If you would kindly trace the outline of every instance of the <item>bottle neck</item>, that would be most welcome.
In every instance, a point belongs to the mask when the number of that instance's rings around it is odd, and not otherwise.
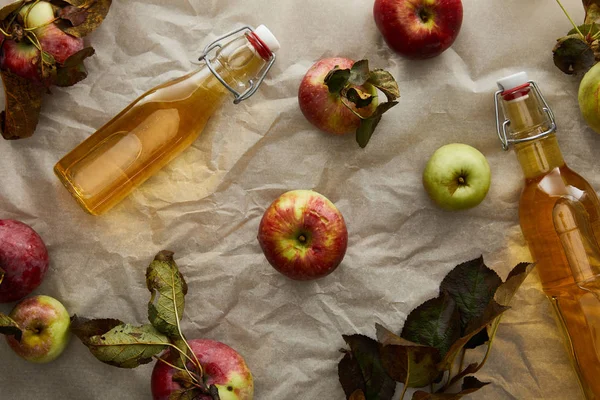
[[[520,96],[508,100],[506,95],[502,102],[504,114],[510,121],[510,131],[511,139],[522,139],[535,136],[549,129],[549,122],[541,101],[532,90]],[[546,174],[556,168],[565,165],[555,134],[550,134],[535,140],[527,141],[515,145],[515,151],[522,168],[524,175],[528,180]]]

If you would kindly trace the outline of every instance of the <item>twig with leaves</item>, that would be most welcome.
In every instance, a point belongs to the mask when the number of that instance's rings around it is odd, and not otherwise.
[[[342,336],[350,349],[341,350],[344,355],[338,366],[339,379],[348,400],[393,400],[397,382],[404,385],[400,399],[403,400],[408,388],[430,387],[430,391],[418,390],[413,395],[412,400],[438,400],[459,399],[482,388],[489,383],[480,381],[472,375],[479,371],[487,360],[502,316],[519,287],[533,268],[533,264],[521,263],[512,270],[505,282],[492,270],[485,265],[482,257],[457,266],[447,275],[440,285],[440,295],[422,304],[409,314],[399,336],[380,325],[376,325],[377,341],[361,334]],[[472,363],[463,368],[464,356],[467,349],[473,349],[487,343],[487,350],[482,362]],[[460,392],[448,393],[461,379],[462,383]],[[458,362],[459,366],[457,374],[453,375],[454,367]]]

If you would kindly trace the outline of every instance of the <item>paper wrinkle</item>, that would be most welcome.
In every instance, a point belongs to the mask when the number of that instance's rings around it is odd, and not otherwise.
[[[438,295],[440,282],[455,265],[480,256],[504,279],[512,267],[531,258],[518,224],[518,204],[523,177],[513,152],[503,152],[495,130],[493,98],[497,78],[525,69],[539,84],[557,118],[561,148],[569,165],[600,189],[600,164],[596,162],[600,138],[584,124],[577,106],[577,80],[562,74],[553,66],[551,50],[556,40],[571,28],[559,7],[541,1],[503,0],[463,0],[465,22],[453,47],[437,58],[411,62],[391,53],[372,21],[372,2],[307,0],[303,3],[274,1],[129,0],[113,3],[107,21],[85,40],[97,50],[86,62],[90,76],[74,87],[52,89],[53,96],[46,96],[36,136],[17,142],[0,141],[0,218],[18,219],[33,226],[45,240],[52,261],[46,280],[35,293],[59,298],[71,313],[86,317],[114,317],[133,324],[147,323],[146,268],[160,249],[172,250],[189,286],[182,326],[187,338],[203,337],[223,341],[243,354],[255,377],[256,400],[344,399],[337,377],[338,349],[345,346],[341,334],[365,334],[375,338],[376,322],[399,334],[408,314],[423,302]],[[97,218],[83,213],[51,172],[55,162],[150,88],[201,67],[196,61],[205,46],[233,28],[266,24],[283,44],[276,63],[256,95],[237,106],[228,96],[196,143],[106,215]],[[502,321],[488,364],[476,376],[492,383],[467,399],[578,399],[581,394],[535,271],[525,282]],[[268,264],[255,237],[265,208],[283,192],[295,189],[313,189],[329,197],[343,213],[349,232],[349,246],[341,266],[329,276],[315,282],[298,282],[285,278]],[[401,95],[398,106],[386,113],[366,150],[358,148],[353,135],[335,136],[319,132],[302,116],[297,103],[298,86],[304,74],[317,59],[333,56],[369,60],[371,68],[386,68],[398,79]],[[84,390],[88,399],[148,399],[152,364],[127,372],[100,363],[75,338],[64,355],[48,367],[24,363],[6,346],[0,346],[0,397],[19,400],[31,396],[79,400]],[[492,185],[485,201],[473,210],[455,213],[440,210],[429,200],[422,186],[422,170],[436,148],[451,142],[468,143],[483,152],[492,168]],[[580,1],[563,1],[575,21],[584,20]],[[484,351],[476,350],[467,361],[480,361]],[[8,313],[13,305],[0,305],[0,312]],[[35,386],[27,377],[36,374]]]

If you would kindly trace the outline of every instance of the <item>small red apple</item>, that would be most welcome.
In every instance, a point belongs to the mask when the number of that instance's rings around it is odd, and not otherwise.
[[[0,281],[0,303],[12,302],[23,298],[40,285],[48,268],[49,261],[46,246],[38,234],[29,226],[21,222],[13,220],[0,220],[0,269],[4,271],[4,277]]]
[[[188,340],[190,346],[204,370],[203,380],[207,387],[214,384],[218,389],[220,400],[252,400],[254,391],[253,377],[242,356],[229,346],[217,341],[202,339]],[[174,368],[160,361],[157,361],[152,372],[151,385],[153,400],[168,400],[172,392],[182,389],[181,385],[173,379],[173,375],[177,372]],[[168,351],[161,357],[171,363],[175,361],[172,354]],[[212,400],[211,396],[200,395],[196,400]]]
[[[70,339],[70,317],[64,306],[57,300],[51,297],[41,295],[25,299],[17,304],[9,315],[24,332],[19,342],[12,336],[7,336],[7,341],[10,346],[19,356],[28,361],[36,363],[47,363],[55,359],[62,354]]]
[[[321,130],[334,134],[344,134],[356,131],[361,121],[355,114],[342,103],[341,96],[337,93],[330,93],[325,80],[330,71],[337,67],[341,69],[349,69],[354,65],[354,61],[346,58],[327,58],[319,61],[310,68],[301,82],[298,95],[299,106],[306,119]],[[357,108],[351,103],[352,108],[362,116],[367,117],[373,113],[378,103],[375,99],[368,107]],[[358,88],[374,96],[377,91],[372,85],[366,84]]]
[[[41,64],[40,52],[32,43],[24,41],[18,43],[11,39],[6,39],[2,46],[2,53],[0,57],[0,68],[7,70],[21,77],[37,82],[41,81]]]
[[[408,58],[415,59],[424,59],[433,57],[440,54],[452,45],[459,33],[463,17],[463,9],[461,0],[375,0],[374,7],[374,18],[378,28],[388,45],[396,52]]]
[[[60,29],[56,24],[53,23],[34,30],[40,42],[42,49],[53,56],[57,63],[62,64],[71,56],[84,48],[84,40],[68,34]]]
[[[292,279],[299,280],[310,280],[326,276],[336,269],[344,257],[347,248],[348,234],[343,216],[333,203],[324,196],[316,192],[308,190],[295,190],[283,194],[270,205],[265,212],[260,223],[258,235],[258,241],[267,259],[272,266],[281,273]]]

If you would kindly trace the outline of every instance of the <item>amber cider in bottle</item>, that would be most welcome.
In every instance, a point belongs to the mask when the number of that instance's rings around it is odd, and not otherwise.
[[[535,83],[528,80],[525,73],[519,73],[498,81],[501,90],[496,93],[497,106],[504,112],[505,122],[498,121],[498,133],[505,148],[512,144],[522,169],[525,179],[519,205],[519,218],[521,228],[537,267],[544,291],[552,305],[585,396],[589,399],[600,399],[600,247],[600,203],[595,191],[585,180],[566,165],[558,145],[554,116]]]
[[[156,87],[146,92],[59,161],[54,168],[55,173],[85,211],[97,216],[112,208],[130,193],[193,143],[203,130],[208,120],[232,90],[248,92],[255,79],[274,57],[274,53],[279,47],[279,43],[266,27],[261,26],[255,30],[250,29],[244,34],[224,36],[234,38],[223,45],[215,46],[216,54],[206,65],[194,72]]]

